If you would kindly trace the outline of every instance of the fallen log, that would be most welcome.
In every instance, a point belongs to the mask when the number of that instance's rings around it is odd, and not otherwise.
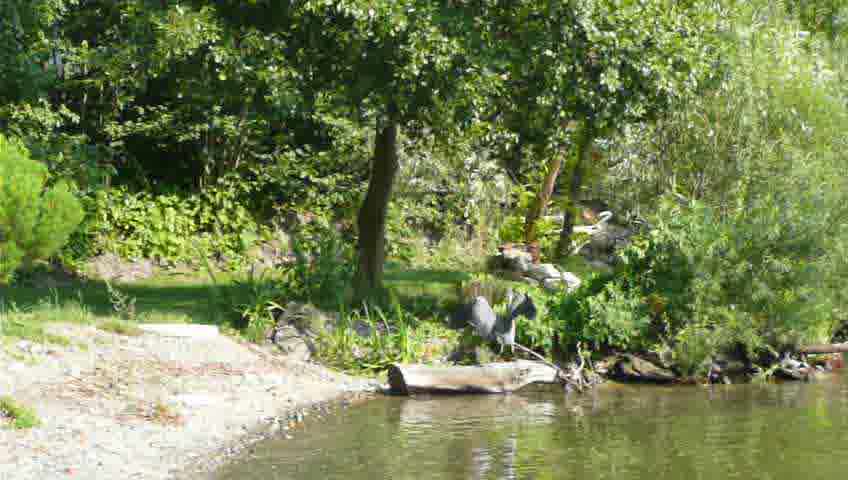
[[[840,344],[818,344],[801,347],[798,352],[802,354],[819,354],[842,353],[848,352],[848,343],[842,343]]]
[[[561,371],[546,364],[522,360],[512,362],[494,363],[475,366],[434,366],[393,364],[388,371],[389,385],[393,393],[408,395],[418,393],[481,393],[496,394],[512,392],[533,383],[559,383]]]

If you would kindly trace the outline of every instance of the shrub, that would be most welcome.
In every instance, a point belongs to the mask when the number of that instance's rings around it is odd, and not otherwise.
[[[611,144],[607,185],[616,204],[630,204],[635,212],[659,211],[650,221],[656,228],[638,240],[624,253],[624,262],[614,274],[588,283],[580,292],[553,305],[570,341],[587,340],[617,348],[660,348],[670,353],[681,372],[697,373],[704,359],[723,349],[745,349],[750,355],[767,349],[788,350],[806,342],[828,341],[848,315],[848,297],[843,286],[848,275],[846,232],[848,178],[844,166],[848,111],[843,79],[847,71],[839,48],[817,36],[801,35],[799,23],[775,2],[759,1],[743,5],[730,17],[736,28],[728,29],[726,68],[721,82],[669,113],[654,125],[641,125]]]
[[[48,171],[45,166],[30,158],[25,148],[0,136],[0,282],[8,281],[19,267],[29,267],[34,261],[48,258],[59,250],[66,242],[83,218],[82,207],[71,191],[68,184],[62,182],[48,186]]]
[[[41,422],[36,413],[30,408],[20,404],[12,398],[7,396],[0,397],[0,417],[4,417],[9,419],[13,428],[18,429],[29,429],[39,426]]]
[[[834,317],[835,300],[828,285],[832,278],[827,271],[834,263],[823,248],[827,241],[820,231],[806,231],[798,201],[776,202],[773,196],[749,200],[746,207],[724,216],[698,201],[680,205],[676,199],[663,202],[653,231],[638,239],[622,253],[622,262],[615,273],[591,280],[573,295],[552,302],[551,309],[562,323],[566,342],[588,341],[600,346],[624,349],[671,349],[674,362],[683,373],[696,374],[704,360],[720,351],[736,351],[741,347],[752,359],[762,349],[791,350],[803,343],[827,341],[840,324]]]
[[[239,260],[265,230],[251,213],[250,197],[262,185],[242,179],[239,175],[226,175],[201,192],[192,194],[180,193],[152,194],[148,192],[132,192],[122,187],[99,191],[90,207],[89,219],[82,243],[95,243],[98,247],[88,250],[111,252],[125,258],[153,258],[165,263],[199,261],[198,254]]]

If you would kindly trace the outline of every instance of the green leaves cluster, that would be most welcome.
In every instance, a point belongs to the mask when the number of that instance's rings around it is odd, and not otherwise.
[[[231,175],[219,179],[214,186],[195,194],[169,194],[153,195],[146,192],[134,193],[121,188],[100,191],[91,206],[92,218],[85,224],[85,233],[96,245],[97,250],[115,253],[126,258],[152,258],[166,264],[187,262],[199,265],[208,257],[239,259],[260,237],[266,230],[249,210],[251,196],[259,184],[245,181],[240,177]]]
[[[83,218],[83,212],[79,202],[73,194],[68,184],[62,182],[48,186],[48,169],[38,162],[29,158],[29,154],[24,147],[0,135],[0,282],[8,282],[19,267],[32,265],[34,261],[47,259],[63,246]]]

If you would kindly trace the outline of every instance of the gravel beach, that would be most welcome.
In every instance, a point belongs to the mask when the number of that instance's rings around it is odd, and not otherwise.
[[[284,435],[308,414],[308,407],[349,396],[363,395],[378,389],[376,382],[342,375],[313,364],[288,359],[272,350],[241,342],[222,335],[187,338],[148,333],[135,337],[118,335],[87,326],[51,325],[50,330],[71,340],[68,346],[43,345],[22,341],[0,347],[0,396],[7,395],[35,410],[42,425],[26,431],[0,427],[0,480],[97,479],[153,479],[190,478],[215,468],[246,446],[269,435]]]

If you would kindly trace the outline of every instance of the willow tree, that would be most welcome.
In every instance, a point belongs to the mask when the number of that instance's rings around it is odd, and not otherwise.
[[[525,238],[529,242],[535,241],[535,224],[551,196],[561,169],[568,173],[566,183],[571,203],[575,200],[591,155],[591,145],[599,136],[608,134],[631,122],[643,121],[659,114],[679,99],[694,92],[710,74],[716,59],[715,39],[717,16],[711,2],[696,0],[685,1],[657,0],[630,1],[584,0],[577,2],[562,0],[495,2],[489,12],[492,49],[501,53],[500,73],[507,78],[508,87],[499,103],[504,127],[513,131],[519,145],[545,167],[546,171],[535,202],[529,210],[525,223]],[[566,216],[559,246],[560,253],[567,252],[574,220],[573,208],[566,208]]]
[[[358,256],[355,288],[360,299],[382,289],[384,264],[386,254],[385,235],[387,211],[398,169],[398,134],[402,128],[410,135],[450,135],[474,119],[474,112],[486,96],[485,91],[492,82],[481,65],[476,32],[479,20],[464,3],[435,0],[327,0],[293,1],[253,0],[245,2],[231,0],[218,3],[224,16],[273,32],[282,39],[281,47],[290,68],[299,75],[302,88],[315,111],[333,110],[372,128],[374,138],[368,189],[358,213]]]

